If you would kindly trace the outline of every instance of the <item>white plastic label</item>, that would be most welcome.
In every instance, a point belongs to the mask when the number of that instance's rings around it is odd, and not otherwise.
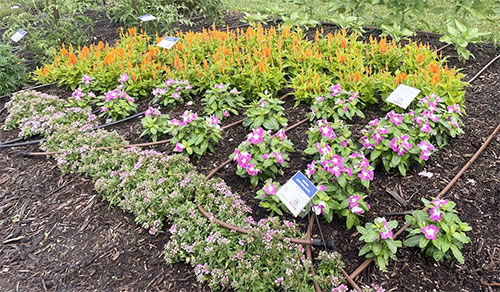
[[[406,109],[409,105],[415,98],[420,92],[420,90],[403,84],[400,84],[389,96],[386,100],[386,101],[394,104],[404,109]]]
[[[277,191],[277,196],[296,218],[302,210],[306,206],[316,193],[318,190],[314,184],[306,177],[299,171]]]
[[[178,38],[174,37],[169,37],[167,36],[157,44],[157,46],[168,49],[172,48],[178,40]]]
[[[23,38],[27,33],[27,32],[21,29],[19,29],[15,34],[11,36],[11,40],[15,42],[17,42]]]
[[[143,22],[152,21],[150,20],[155,20],[156,18],[156,17],[150,14],[146,14],[146,15],[139,16],[138,18]]]

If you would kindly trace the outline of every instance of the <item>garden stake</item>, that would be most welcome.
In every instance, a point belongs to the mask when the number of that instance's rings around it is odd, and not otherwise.
[[[500,130],[500,124],[498,124],[496,128],[488,138],[476,152],[471,158],[455,176],[441,192],[437,195],[436,199],[441,199],[451,188],[456,182],[470,166],[475,161],[488,145],[494,137]],[[366,260],[357,268],[350,274],[350,277],[353,278],[357,277],[366,267],[368,267],[373,260],[372,258]],[[402,227],[394,234],[393,239],[395,239],[403,233],[411,224],[408,222]],[[422,211],[427,211],[430,207],[425,207]]]
[[[306,245],[306,253],[307,259],[309,259],[311,263],[311,271],[314,287],[316,292],[322,292],[322,291],[319,285],[315,279],[316,275],[313,264],[312,250],[310,246],[311,245]],[[315,213],[313,213],[310,218],[308,226],[307,231],[306,239],[310,241],[311,240],[312,232],[312,228],[314,223]]]

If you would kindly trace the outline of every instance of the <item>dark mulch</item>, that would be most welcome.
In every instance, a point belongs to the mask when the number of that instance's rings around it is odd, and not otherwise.
[[[0,149],[0,287],[5,291],[209,291],[207,287],[196,282],[191,268],[185,264],[165,265],[162,259],[162,250],[169,237],[163,234],[153,238],[135,223],[133,217],[102,201],[93,189],[91,182],[75,175],[61,176],[53,160],[45,158],[27,158],[20,155],[24,150],[37,151],[37,146]],[[462,219],[470,223],[473,229],[469,234],[473,242],[464,248],[465,266],[453,260],[437,263],[414,249],[403,248],[398,253],[399,262],[390,262],[387,272],[382,273],[372,265],[356,279],[358,283],[368,284],[374,282],[384,285],[389,291],[430,291],[434,289],[462,291],[494,291],[484,283],[500,282],[500,136],[497,136],[474,164],[448,193],[446,197],[455,200]],[[373,209],[365,218],[371,220],[378,215],[397,220],[403,225],[403,216],[394,214],[422,207],[420,198],[438,194],[482,144],[500,121],[499,77],[500,62],[497,62],[467,89],[466,133],[432,156],[425,167],[415,165],[405,178],[397,173],[387,174],[377,169],[368,200]],[[330,225],[322,220],[320,225],[324,235],[336,240],[336,249],[343,254],[347,272],[351,272],[365,260],[356,255],[361,246],[356,230],[346,230],[344,220],[335,219]],[[248,130],[239,125],[224,132],[222,141],[216,146],[215,152],[192,162],[205,174],[227,159],[229,155],[245,137]],[[470,46],[476,58],[463,64],[458,61],[452,48],[446,48],[442,54],[451,56],[448,63],[462,68],[467,80],[499,52],[492,47],[482,46]],[[258,207],[258,201],[253,198],[256,191],[247,180],[234,175],[235,165],[231,164],[217,173],[254,208],[256,218],[266,216],[267,212]],[[298,170],[303,170],[310,159],[300,153],[306,147],[308,125],[305,124],[288,133],[295,146],[290,168],[278,180],[283,183]],[[139,118],[110,128],[123,135],[132,143],[147,142],[146,138],[137,137],[141,130]],[[285,104],[290,125],[304,118],[308,108],[302,104],[294,109],[291,96]],[[69,91],[49,86],[44,91],[66,97]],[[17,133],[0,131],[0,142],[15,137]],[[420,37],[437,49],[443,45],[433,38]],[[397,202],[386,189],[395,191],[404,199],[404,203]],[[418,173],[423,170],[435,173],[431,179],[418,177]],[[172,116],[179,116],[186,108],[175,108],[168,113]],[[228,15],[229,26],[239,24],[234,15]],[[354,121],[353,129],[359,131],[365,121]],[[171,145],[160,145],[157,149],[171,153]],[[200,111],[202,106],[196,101],[191,110]],[[200,21],[197,29],[207,26],[207,21]],[[370,117],[376,115],[378,110],[368,109]],[[307,220],[298,218],[298,222],[305,227]],[[238,119],[234,117],[223,123],[228,124]],[[140,107],[144,110],[148,101],[143,101]],[[0,122],[7,116],[4,111],[0,116]],[[314,233],[319,234],[317,226]]]

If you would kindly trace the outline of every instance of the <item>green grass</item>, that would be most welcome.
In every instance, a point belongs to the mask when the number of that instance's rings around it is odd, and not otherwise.
[[[227,6],[229,10],[252,12],[266,12],[266,8],[270,8],[274,7],[286,11],[290,13],[298,9],[298,6],[278,0],[223,0]],[[442,33],[446,32],[446,26],[445,19],[433,13],[428,9],[424,17],[417,19],[412,16],[408,18],[407,22],[413,24],[413,28],[419,30],[423,30]],[[491,22],[484,20],[479,21],[471,17],[467,17],[461,20],[476,27],[481,31],[496,33],[500,32],[500,20],[497,16],[495,21]],[[367,9],[365,19],[365,24],[370,25],[379,26],[381,22],[381,18],[387,16],[388,12],[379,6],[374,6]],[[454,6],[455,0],[429,0],[429,6],[433,9],[442,8],[446,11],[443,14],[454,14],[451,10]],[[332,13],[329,13],[326,4],[320,4],[314,10],[313,14],[315,19],[325,21],[330,21]],[[492,8],[499,7],[498,0],[482,0],[483,4],[487,7]]]

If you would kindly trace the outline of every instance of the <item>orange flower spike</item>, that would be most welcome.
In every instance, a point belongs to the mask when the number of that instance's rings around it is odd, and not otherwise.
[[[50,72],[49,69],[48,65],[45,64],[43,70],[43,75],[46,77],[48,77]]]
[[[137,76],[135,72],[132,72],[132,79],[135,83],[137,80]]]
[[[387,51],[387,47],[386,38],[384,37],[383,39],[382,37],[379,43],[379,51],[382,55],[383,54]]]
[[[60,55],[64,57],[68,55],[68,50],[63,46],[61,49],[60,53],[62,54]]]
[[[354,81],[359,81],[361,80],[361,76],[360,72],[356,71],[354,74]]]
[[[431,85],[433,86],[437,86],[435,85],[439,84],[440,80],[440,74],[433,74],[431,81]]]
[[[342,37],[341,41],[340,42],[340,47],[344,49],[348,48],[347,47],[347,42],[345,37]]]
[[[75,64],[77,63],[77,59],[75,55],[73,53],[69,53],[68,63],[70,66]]]
[[[208,70],[208,63],[206,59],[203,59],[203,64],[204,70]]]
[[[420,52],[417,56],[417,62],[420,64],[424,61],[424,57]]]

